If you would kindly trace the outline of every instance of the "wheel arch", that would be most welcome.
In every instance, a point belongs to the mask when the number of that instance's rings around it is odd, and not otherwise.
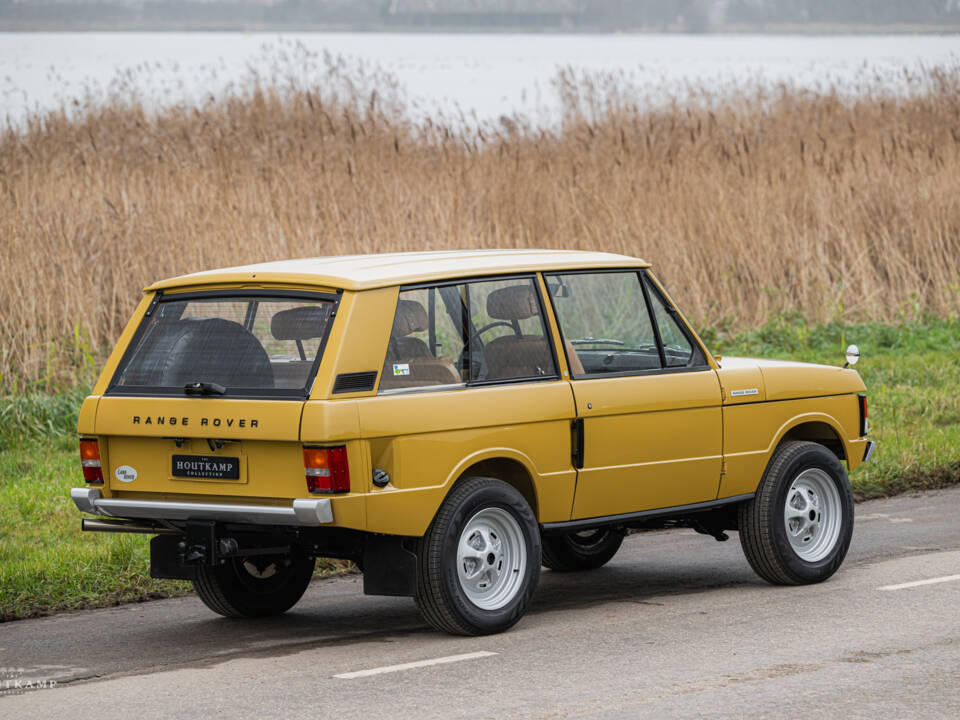
[[[793,440],[815,442],[824,446],[836,455],[838,459],[849,467],[850,450],[842,429],[842,425],[832,416],[822,413],[808,413],[790,419],[779,429],[768,451],[767,465],[776,450],[784,441]]]
[[[498,479],[514,487],[524,498],[530,506],[535,516],[539,519],[539,504],[535,478],[539,476],[530,458],[521,452],[507,448],[492,448],[472,454],[461,461],[448,477],[445,487],[444,498],[449,493],[457,482],[467,477],[490,477]]]

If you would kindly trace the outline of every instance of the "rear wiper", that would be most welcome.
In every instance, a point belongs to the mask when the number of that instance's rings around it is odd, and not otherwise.
[[[226,391],[225,387],[216,383],[210,382],[194,382],[184,385],[184,393],[188,395],[223,395]]]

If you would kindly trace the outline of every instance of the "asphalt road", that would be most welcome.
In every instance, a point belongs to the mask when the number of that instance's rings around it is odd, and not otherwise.
[[[544,571],[531,611],[510,633],[485,638],[455,638],[435,633],[422,622],[411,599],[364,597],[358,576],[315,582],[299,605],[285,616],[261,621],[225,620],[211,613],[195,598],[184,598],[0,624],[0,718],[258,717],[309,718],[397,718],[826,717],[960,718],[960,488],[858,505],[853,544],[845,566],[826,584],[796,588],[772,588],[755,577],[744,559],[735,535],[724,544],[686,530],[632,535],[609,566],[593,572],[566,575]],[[57,683],[55,688],[19,692],[19,685]]]

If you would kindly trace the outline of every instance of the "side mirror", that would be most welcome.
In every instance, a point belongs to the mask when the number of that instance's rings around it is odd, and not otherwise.
[[[566,298],[570,297],[570,291],[569,287],[559,282],[558,284],[550,285],[549,290],[551,295],[556,298]]]
[[[850,344],[846,350],[846,361],[844,368],[854,365],[860,360],[860,352],[858,346],[854,344]]]

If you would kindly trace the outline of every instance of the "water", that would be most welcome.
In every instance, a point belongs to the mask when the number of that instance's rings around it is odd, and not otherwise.
[[[461,113],[483,120],[521,113],[542,124],[555,118],[557,98],[552,82],[560,68],[624,73],[637,88],[683,88],[687,83],[712,87],[783,81],[810,88],[850,84],[868,68],[896,86],[901,68],[957,63],[960,58],[960,36],[874,36],[646,35],[390,34],[320,33],[306,34],[188,33],[0,33],[0,117],[18,123],[28,114],[70,103],[76,97],[104,98],[119,85],[133,86],[151,107],[185,101],[196,102],[244,82],[252,72],[267,76],[277,64],[293,65],[301,82],[317,81],[321,71],[303,60],[304,53],[331,53],[384,69],[396,78],[415,117],[442,112],[449,116]]]

